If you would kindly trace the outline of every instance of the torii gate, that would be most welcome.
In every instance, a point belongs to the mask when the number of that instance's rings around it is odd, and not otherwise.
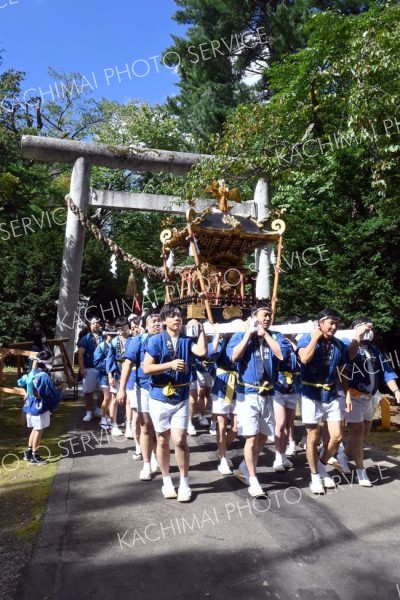
[[[159,172],[178,174],[188,173],[192,166],[211,156],[199,154],[137,148],[125,148],[102,144],[26,135],[22,137],[21,145],[23,158],[54,162],[73,163],[70,190],[70,198],[84,213],[89,205],[101,208],[179,213],[185,213],[189,206],[178,197],[174,196],[95,190],[90,187],[91,165],[125,170]],[[68,208],[61,276],[56,329],[56,338],[70,337],[69,342],[65,344],[67,353],[72,363],[74,348],[74,341],[70,334],[76,308],[78,303],[84,244],[84,229],[78,218]],[[256,187],[254,200],[236,205],[231,212],[237,214],[254,216],[259,222],[267,216],[269,204],[269,187],[266,179],[259,179]],[[271,296],[269,277],[269,249],[256,250],[256,263],[259,274],[257,280],[256,294],[258,298]],[[198,200],[195,207],[201,211],[212,204],[215,200]]]

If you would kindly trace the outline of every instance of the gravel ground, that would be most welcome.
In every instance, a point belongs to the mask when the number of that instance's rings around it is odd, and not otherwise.
[[[0,600],[15,600],[15,595],[18,582],[23,570],[28,563],[33,550],[32,546],[16,538],[9,539],[2,537],[1,545],[3,546],[0,550],[0,562],[2,567],[0,570]]]

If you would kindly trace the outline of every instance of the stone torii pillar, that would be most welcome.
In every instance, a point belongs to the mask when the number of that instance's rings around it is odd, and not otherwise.
[[[68,209],[65,235],[59,295],[55,338],[70,338],[65,345],[67,353],[72,363],[72,359],[74,351],[74,337],[76,308],[79,301],[80,281],[83,257],[85,230],[80,221],[72,211]],[[74,203],[86,214],[90,191],[90,181],[91,167],[88,158],[78,158],[74,164],[71,177],[70,190],[70,195]]]
[[[255,254],[255,259],[256,269],[259,273],[256,283],[256,298],[271,298],[270,271],[270,262],[271,248],[267,245],[266,247],[256,249]],[[259,179],[255,189],[254,199],[257,210],[257,221],[261,221],[268,216],[269,208],[269,194],[270,196],[269,182],[265,179]]]

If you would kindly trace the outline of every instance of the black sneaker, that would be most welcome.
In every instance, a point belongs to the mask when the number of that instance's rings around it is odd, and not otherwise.
[[[43,459],[38,453],[34,453],[33,452],[32,457],[29,461],[29,464],[38,465],[38,466],[47,464],[50,462],[46,459]]]
[[[24,451],[23,456],[23,460],[28,461],[28,462],[32,459],[33,455],[33,453],[32,449],[27,449],[29,450]]]

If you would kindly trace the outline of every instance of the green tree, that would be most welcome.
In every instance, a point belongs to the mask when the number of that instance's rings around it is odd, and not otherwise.
[[[343,14],[353,14],[365,9],[369,3],[358,0],[235,0],[175,0],[180,8],[173,17],[181,25],[188,26],[184,36],[173,36],[173,44],[164,51],[164,59],[166,63],[177,67],[180,77],[178,95],[168,98],[168,105],[173,113],[179,117],[183,126],[192,136],[201,151],[209,151],[211,135],[221,133],[223,125],[236,106],[252,100],[267,101],[273,92],[269,79],[269,67],[284,55],[296,53],[305,46],[307,38],[302,26],[310,12],[332,8]]]
[[[54,330],[62,257],[64,223],[66,214],[64,198],[69,186],[69,168],[57,165],[22,159],[20,145],[22,135],[27,134],[77,138],[91,134],[91,128],[101,117],[101,112],[90,101],[68,94],[44,105],[37,99],[28,98],[25,104],[21,99],[21,91],[25,73],[13,70],[9,70],[0,74],[0,251],[2,259],[0,263],[0,277],[3,285],[0,300],[0,334],[2,341],[23,338],[33,319],[39,316],[45,325]],[[97,261],[97,274],[103,273],[105,278],[109,268],[109,257],[105,256],[103,263]]]
[[[155,148],[176,151],[192,151],[192,143],[189,136],[182,130],[179,120],[170,113],[165,106],[157,105],[153,106],[133,100],[124,105],[114,102],[104,102],[101,107],[107,117],[95,130],[96,140],[102,143],[137,148]],[[163,221],[169,216],[168,209],[163,213],[148,212],[114,211],[103,209],[97,214],[97,224],[125,250],[143,261],[158,266],[162,265],[161,252],[160,233],[163,228]],[[137,193],[142,192],[154,194],[181,195],[184,185],[185,177],[162,173],[123,171],[95,168],[93,172],[93,186],[104,189]],[[118,273],[121,280],[121,295],[123,297],[129,273],[129,264],[118,261]],[[151,290],[156,292],[159,299],[163,298],[164,292],[159,280],[149,280]],[[143,276],[137,273],[137,281],[139,292],[143,290]],[[183,220],[174,219],[176,225]]]
[[[251,164],[257,173],[266,175],[271,179],[274,206],[286,209],[287,230],[285,250],[289,255],[323,243],[328,258],[312,267],[306,265],[296,266],[282,276],[280,305],[282,314],[297,312],[311,316],[324,305],[336,306],[347,320],[364,312],[373,313],[381,329],[388,330],[396,324],[400,315],[396,300],[399,272],[394,259],[400,245],[398,200],[399,160],[399,132],[395,116],[399,100],[400,8],[397,2],[387,2],[372,7],[361,15],[345,16],[338,12],[330,11],[310,15],[304,32],[308,40],[306,48],[272,66],[269,74],[274,93],[269,103],[240,106],[230,118],[219,146],[220,158],[211,166],[215,169],[227,163],[227,155],[235,157],[237,174]]]

